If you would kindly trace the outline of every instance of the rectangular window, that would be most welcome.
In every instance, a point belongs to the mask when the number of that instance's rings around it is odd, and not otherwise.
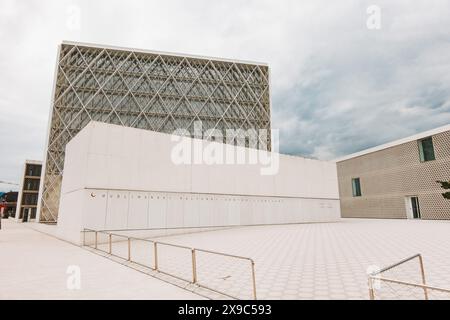
[[[40,176],[41,174],[41,165],[38,165],[28,164],[26,170],[26,175],[29,176]]]
[[[22,203],[24,205],[37,205],[38,195],[36,194],[28,194],[24,193]]]
[[[25,179],[24,188],[24,190],[34,191],[38,191],[39,189],[39,180],[37,179],[27,179],[29,178]]]
[[[353,178],[352,181],[352,191],[353,197],[360,197],[361,195],[361,189],[360,182],[360,178]]]
[[[435,160],[434,146],[433,145],[432,137],[427,137],[429,138],[422,139],[418,141],[419,149],[420,161],[423,162]]]

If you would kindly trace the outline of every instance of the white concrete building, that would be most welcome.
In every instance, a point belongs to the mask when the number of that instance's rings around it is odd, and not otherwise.
[[[197,139],[183,138],[178,136],[98,122],[91,122],[67,144],[59,212],[58,227],[61,237],[73,242],[79,242],[83,228],[103,230],[211,227],[337,221],[340,217],[337,175],[335,163],[285,155]],[[245,164],[220,164],[211,160],[211,154],[229,156],[245,155]],[[186,158],[180,157],[186,145],[193,148]],[[257,159],[256,163],[251,164],[248,159]],[[178,163],[182,158],[189,161]]]

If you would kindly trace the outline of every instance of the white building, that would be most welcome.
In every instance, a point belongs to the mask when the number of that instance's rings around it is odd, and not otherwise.
[[[35,221],[36,217],[36,212],[37,208],[39,191],[41,174],[42,166],[42,162],[35,160],[26,160],[23,166],[22,177],[20,184],[19,192],[17,202],[16,213],[14,218],[16,222],[20,222]]]
[[[337,221],[340,217],[336,163],[284,155],[197,139],[182,138],[178,136],[98,122],[91,122],[67,144],[59,212],[58,228],[61,237],[78,243],[83,229],[105,230],[209,227]],[[207,164],[212,159],[206,157],[213,150],[222,150],[224,155],[245,155],[245,164]],[[181,151],[186,151],[185,145],[193,147],[193,153],[184,158],[187,162],[179,165]],[[248,159],[256,159],[256,163],[250,164]]]

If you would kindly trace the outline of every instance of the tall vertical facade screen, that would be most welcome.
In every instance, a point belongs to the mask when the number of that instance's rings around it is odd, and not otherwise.
[[[60,47],[56,75],[49,130],[39,216],[41,222],[57,222],[60,192],[64,167],[65,145],[92,120],[167,133],[172,133],[177,129],[187,130],[193,134],[195,124],[201,121],[202,130],[213,129],[220,130],[225,138],[227,129],[236,131],[239,136],[243,131],[264,129],[268,133],[258,145],[271,150],[270,131],[270,106],[269,67],[264,64],[179,55],[74,43],[63,43]]]

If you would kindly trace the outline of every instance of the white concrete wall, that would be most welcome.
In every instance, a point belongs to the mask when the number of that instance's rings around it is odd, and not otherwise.
[[[257,164],[216,164],[212,165],[200,164],[177,165],[171,160],[172,151],[178,142],[171,141],[171,135],[96,122],[92,122],[67,144],[58,224],[62,237],[71,232],[70,241],[79,240],[78,232],[84,228],[101,229],[122,229],[196,227],[336,221],[340,216],[336,167],[335,163],[283,155],[279,155],[279,169],[276,175],[261,175],[261,169],[268,166]],[[259,151],[188,138],[204,147],[213,145],[226,147],[226,152],[242,150],[248,154]]]

